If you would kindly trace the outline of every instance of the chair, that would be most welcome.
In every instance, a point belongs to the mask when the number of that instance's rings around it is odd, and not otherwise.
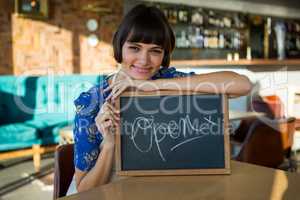
[[[54,191],[53,198],[54,200],[60,197],[61,197],[65,196],[68,190],[68,188],[72,180],[74,173],[73,152],[74,145],[72,144],[66,144],[58,146],[55,152],[55,159],[54,180]]]
[[[275,168],[279,168],[285,158],[289,158],[289,168],[293,170],[297,167],[293,165],[291,157],[291,150],[293,143],[293,138],[295,130],[295,118],[292,117],[288,118],[285,117],[283,111],[283,105],[278,96],[274,95],[270,96],[260,97],[252,101],[250,110],[260,112],[266,113],[266,117],[259,119],[254,119],[242,120],[240,126],[236,131],[236,133],[233,137],[234,141],[240,142],[240,152],[234,159],[242,161],[265,166]]]
[[[273,125],[266,124],[258,119],[251,122],[251,124],[244,140],[241,144],[240,151],[234,159],[239,161],[275,168],[280,168],[281,163],[282,164],[287,153],[287,147],[290,151],[290,144],[285,142],[289,140],[285,138],[293,127],[293,122],[286,123],[285,121],[276,121]]]

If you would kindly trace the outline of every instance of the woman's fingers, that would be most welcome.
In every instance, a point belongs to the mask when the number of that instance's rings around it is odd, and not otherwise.
[[[115,132],[117,126],[116,122],[110,119],[111,120],[108,120],[103,123],[102,122],[102,126],[101,128],[103,132],[104,135],[108,134],[112,132],[112,133],[116,133]]]
[[[111,111],[107,111],[106,115],[108,116],[105,118],[113,120],[115,122],[119,122],[120,120],[120,119],[119,115],[116,114]]]
[[[98,129],[105,138],[107,135],[110,131],[110,130],[115,129],[116,125],[117,126],[115,121],[112,119],[106,119],[106,120],[101,122],[97,124],[96,125]]]
[[[123,83],[123,81],[115,81],[111,83],[108,87],[103,90],[105,92],[106,92],[113,89],[115,87],[119,85],[122,85]]]
[[[109,120],[113,121],[115,124],[115,121],[119,120],[117,119],[119,118],[115,117],[115,115],[110,112],[107,112],[101,116],[98,121],[100,124],[104,123]]]
[[[106,129],[110,128],[113,124],[112,120],[106,120],[108,121],[104,121],[101,125],[101,128],[105,130]]]
[[[109,102],[105,102],[102,106],[101,109],[95,119],[96,125],[99,131],[104,135],[105,135],[119,125],[120,118],[119,116],[119,112],[115,110],[114,106]]]
[[[114,100],[118,98],[128,87],[127,85],[123,85],[125,86],[121,86],[117,88],[115,87],[112,91],[108,98],[110,100]]]
[[[113,83],[107,88],[103,91],[105,92],[106,91],[112,90],[111,91],[110,95],[107,98],[107,100],[114,100],[120,96],[124,91],[130,87],[132,86],[127,82],[122,81],[118,81],[120,82]]]
[[[119,114],[120,116],[120,111],[116,110],[112,104],[108,103],[105,105],[104,112],[105,113],[107,113],[111,115],[112,117],[113,115],[114,120],[115,120],[119,121],[120,119]]]
[[[114,95],[112,97],[113,101],[114,100],[120,96],[127,88],[128,87],[124,87],[119,89],[114,93]]]
[[[109,110],[113,113],[117,115],[121,114],[120,113],[120,111],[116,109],[113,105],[109,104],[108,107]]]
[[[120,112],[121,111],[117,110],[116,109],[112,104],[107,101],[108,102],[105,102],[102,106],[101,110],[103,110],[100,112],[104,113],[110,111],[115,114],[120,114]]]
[[[117,85],[118,86],[113,87],[110,94],[107,98],[108,100],[112,100],[116,98],[116,93],[120,93],[119,92],[121,86]]]

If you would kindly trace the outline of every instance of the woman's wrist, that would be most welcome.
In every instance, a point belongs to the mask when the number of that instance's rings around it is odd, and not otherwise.
[[[115,142],[113,141],[107,141],[104,139],[101,145],[103,149],[104,148],[109,149],[114,149],[115,145]]]

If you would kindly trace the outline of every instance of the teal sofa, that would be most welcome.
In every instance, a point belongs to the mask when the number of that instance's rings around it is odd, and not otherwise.
[[[39,145],[43,146],[48,145],[58,144],[59,140],[59,129],[64,126],[71,124],[75,113],[75,108],[73,102],[76,97],[82,92],[87,90],[94,85],[100,83],[105,77],[101,75],[97,76],[91,75],[70,75],[60,76],[0,76],[0,153],[6,153],[11,151],[29,148],[35,145]]]

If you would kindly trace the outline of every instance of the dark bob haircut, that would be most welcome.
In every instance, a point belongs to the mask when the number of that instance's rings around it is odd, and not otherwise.
[[[174,34],[171,27],[163,13],[157,8],[152,6],[148,6],[141,4],[136,6],[131,10],[127,14],[123,19],[116,32],[113,38],[113,42],[114,56],[117,62],[122,63],[122,49],[123,45],[126,41],[133,42],[140,42],[149,44],[152,43],[161,46],[164,50],[164,57],[161,65],[164,67],[168,67],[170,63],[170,55],[174,48],[175,44],[175,39]]]

